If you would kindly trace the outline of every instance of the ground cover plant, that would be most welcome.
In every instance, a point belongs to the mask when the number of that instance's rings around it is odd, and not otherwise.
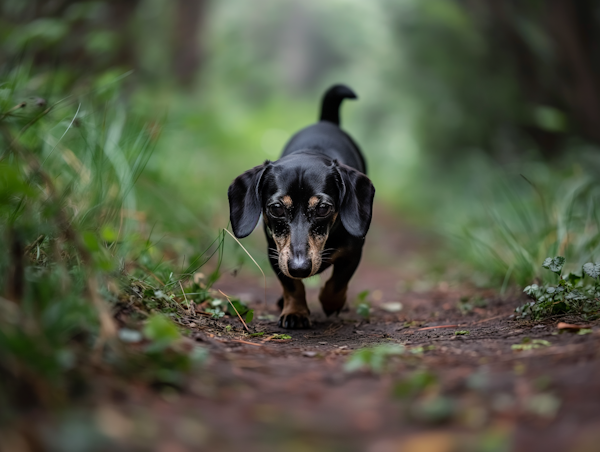
[[[558,276],[558,283],[548,283],[540,285],[532,284],[524,288],[524,292],[534,300],[516,309],[516,313],[523,317],[530,317],[537,320],[555,315],[566,314],[573,314],[581,316],[583,320],[595,320],[600,310],[600,287],[598,279],[600,272],[600,265],[593,263],[585,263],[579,272],[571,272],[563,276],[562,272],[566,261],[564,257],[559,256],[552,258],[546,258],[541,266]],[[592,280],[591,284],[586,276]]]

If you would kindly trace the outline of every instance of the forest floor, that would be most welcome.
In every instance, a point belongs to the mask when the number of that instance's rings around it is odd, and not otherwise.
[[[435,248],[431,238],[399,226],[396,219],[378,212],[367,240],[363,260],[351,284],[348,310],[327,319],[317,303],[317,286],[307,290],[313,326],[304,330],[287,330],[277,327],[279,287],[274,277],[268,276],[265,305],[262,279],[245,271],[225,273],[214,287],[243,300],[256,312],[248,334],[235,316],[214,320],[199,314],[184,320],[191,337],[208,348],[210,357],[203,370],[193,377],[184,393],[166,390],[156,393],[147,388],[127,389],[100,407],[96,414],[104,433],[126,447],[121,450],[196,451],[366,451],[370,452],[555,451],[589,452],[600,450],[600,320],[586,325],[586,330],[558,329],[558,322],[584,324],[577,318],[556,318],[538,322],[514,319],[514,308],[526,301],[522,294],[503,295],[466,286],[452,286],[446,282],[428,283],[416,263]],[[370,290],[371,314],[369,320],[357,315],[353,302],[363,290]],[[349,359],[367,364],[363,369],[352,370],[347,368]],[[290,335],[289,339],[278,338],[278,334]],[[371,352],[354,353],[367,347]]]
[[[371,316],[367,321],[350,308],[337,317],[325,318],[317,301],[317,287],[307,291],[314,326],[306,330],[285,330],[276,326],[279,287],[273,278],[267,285],[267,306],[260,277],[226,274],[215,286],[227,294],[250,300],[256,314],[250,330],[263,336],[248,337],[237,318],[195,321],[192,336],[210,345],[211,358],[205,373],[208,382],[200,395],[178,397],[177,410],[197,413],[206,433],[201,439],[206,450],[289,451],[440,451],[587,451],[600,450],[600,364],[599,355],[600,321],[589,324],[587,334],[557,328],[558,321],[582,324],[577,318],[550,319],[539,322],[514,319],[514,308],[526,300],[521,294],[501,297],[493,292],[441,283],[419,285],[416,270],[406,263],[432,248],[429,239],[399,227],[394,220],[382,213],[376,217],[360,268],[351,284],[350,301],[362,290],[370,290]],[[405,349],[378,347],[369,357],[385,364],[380,373],[367,369],[351,372],[344,366],[355,350],[385,344],[401,345]],[[276,339],[275,334],[288,334],[292,339]],[[183,442],[175,450],[187,450]]]

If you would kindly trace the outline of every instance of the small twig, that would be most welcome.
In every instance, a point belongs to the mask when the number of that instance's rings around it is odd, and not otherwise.
[[[14,111],[25,107],[26,105],[26,103],[24,102],[20,102],[20,103],[16,105],[4,113],[0,116],[0,121],[4,119],[7,116]]]
[[[191,306],[189,300],[187,300],[187,298],[181,283],[181,280],[179,280],[179,284],[181,288],[184,298],[188,305],[188,313],[192,314],[193,317],[195,317],[195,312],[192,312]]]
[[[421,331],[434,329],[447,328],[455,328],[459,326],[460,325],[440,325],[438,326],[434,326],[422,328],[421,328],[416,331]]]
[[[263,344],[254,343],[247,341],[235,339],[231,339],[226,342],[234,342],[239,343],[261,347],[262,345]]]
[[[134,262],[134,264],[151,275],[155,280],[163,286],[165,286],[165,283],[149,269],[145,266],[137,262]]]
[[[557,329],[564,330],[573,330],[590,329],[594,326],[590,325],[579,325],[571,324],[563,322],[559,322],[556,326]]]
[[[227,298],[228,301],[238,316],[243,325],[247,332],[248,331],[249,333],[249,330],[245,322],[242,318],[241,316],[228,296],[220,290],[219,291],[220,293]]]
[[[487,322],[501,317],[503,317],[507,314],[501,314],[490,318],[484,319],[476,322],[472,325],[476,325],[478,324]]]
[[[36,240],[32,243],[26,247],[23,254],[26,255],[34,248],[38,245],[45,239],[45,235],[43,234],[39,235]]]
[[[273,334],[262,341],[262,343],[267,343],[265,342],[273,341],[282,343],[286,343],[292,340],[291,336],[289,339],[284,339],[276,338],[276,336],[282,336],[279,334]]]

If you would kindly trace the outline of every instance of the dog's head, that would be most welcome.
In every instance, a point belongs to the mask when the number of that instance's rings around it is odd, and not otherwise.
[[[295,153],[274,162],[267,161],[237,177],[229,187],[230,218],[234,234],[239,238],[248,236],[254,229],[262,212],[267,227],[275,243],[279,267],[286,276],[297,279],[306,278],[317,273],[327,251],[324,247],[330,232],[341,225],[352,236],[362,238],[366,235],[371,221],[373,200],[375,189],[367,176],[352,168],[319,154]]]

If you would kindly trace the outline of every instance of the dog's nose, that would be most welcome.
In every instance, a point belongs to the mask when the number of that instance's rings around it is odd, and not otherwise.
[[[310,260],[303,257],[298,256],[294,256],[289,260],[288,265],[288,270],[291,276],[297,278],[305,278],[309,276],[312,270],[312,264]]]

